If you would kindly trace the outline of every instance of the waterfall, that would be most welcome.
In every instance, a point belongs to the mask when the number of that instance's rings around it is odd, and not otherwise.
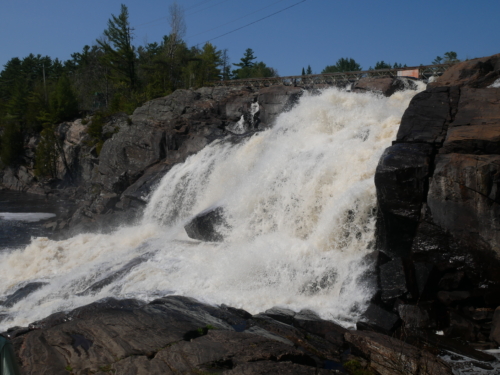
[[[356,94],[332,88],[315,95],[305,93],[293,109],[280,115],[272,128],[245,138],[233,137],[216,141],[171,169],[151,194],[141,222],[131,227],[121,228],[111,234],[82,234],[63,241],[35,238],[27,248],[0,255],[0,301],[28,283],[44,283],[37,290],[8,307],[0,307],[0,330],[15,325],[25,326],[54,312],[75,308],[106,297],[137,298],[149,301],[168,294],[181,294],[214,304],[226,304],[256,313],[277,305],[296,310],[310,308],[323,317],[348,326],[354,323],[374,291],[365,280],[370,264],[364,259],[373,249],[376,207],[376,199],[373,178],[379,158],[395,137],[403,113],[416,91],[398,92],[388,98],[373,94]],[[225,241],[218,243],[205,243],[189,239],[182,228],[191,218],[204,210],[222,206],[227,224],[223,229]]]

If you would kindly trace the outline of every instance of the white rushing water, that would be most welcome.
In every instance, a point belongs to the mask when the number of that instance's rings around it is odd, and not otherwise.
[[[372,250],[374,236],[376,199],[373,178],[380,155],[395,137],[402,115],[416,91],[399,92],[388,98],[372,94],[356,94],[329,88],[316,97],[305,93],[295,108],[279,117],[274,127],[237,142],[217,141],[173,168],[164,178],[151,196],[141,223],[109,234],[82,234],[68,240],[56,242],[43,238],[34,239],[27,248],[0,255],[0,300],[30,282],[41,281],[47,284],[11,307],[0,312],[10,316],[0,322],[0,330],[15,325],[24,326],[57,311],[67,310],[107,297],[152,299],[169,294],[181,294],[216,304],[226,304],[256,313],[274,306],[282,306],[297,310],[308,308],[317,312],[324,318],[336,320],[346,325],[352,324],[373,292],[362,280],[367,267],[362,258]],[[230,229],[224,229],[225,241],[221,243],[204,243],[189,239],[182,226],[202,210],[223,206]],[[120,271],[119,276],[89,290],[90,286]]]

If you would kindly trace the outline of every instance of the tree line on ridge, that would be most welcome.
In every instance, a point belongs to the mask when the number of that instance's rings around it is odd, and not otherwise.
[[[238,63],[230,64],[227,49],[222,50],[208,42],[201,47],[197,45],[189,47],[183,39],[186,29],[182,8],[174,2],[169,9],[170,34],[164,36],[160,42],[147,43],[143,46],[135,47],[132,43],[132,37],[127,6],[122,4],[120,14],[111,16],[102,36],[91,46],[86,45],[80,52],[73,53],[68,61],[33,54],[21,59],[17,57],[8,60],[0,74],[0,169],[24,164],[24,146],[31,137],[35,136],[37,143],[35,161],[35,173],[42,177],[54,177],[56,173],[56,161],[63,149],[54,132],[59,123],[88,115],[94,116],[87,130],[98,153],[104,142],[111,135],[101,132],[106,119],[111,113],[124,112],[129,114],[148,100],[168,95],[177,89],[202,87],[211,81],[279,76],[277,70],[256,59],[253,49],[248,48]],[[351,70],[361,70],[361,66],[349,58],[340,58],[336,64],[325,68],[322,73]],[[376,64],[375,69],[385,68],[387,64],[382,61]],[[302,74],[313,74],[309,65],[306,72],[303,68]],[[442,60],[451,57],[445,54]]]

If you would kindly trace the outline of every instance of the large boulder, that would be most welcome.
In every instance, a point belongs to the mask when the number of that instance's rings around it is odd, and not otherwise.
[[[413,346],[391,337],[374,332],[362,331],[350,331],[345,336],[346,340],[353,348],[370,362],[370,366],[376,373],[384,375],[401,374],[420,374],[437,375],[452,374],[452,370],[450,365],[426,351]]]
[[[273,86],[259,90],[258,101],[260,108],[260,121],[262,122],[264,127],[268,127],[272,126],[278,115],[283,112],[290,110],[298,101],[304,91],[302,88],[290,86]]]
[[[196,101],[200,98],[200,93],[190,90],[176,90],[175,92],[168,96],[152,100],[147,102],[142,106],[137,108],[132,115],[132,123],[142,123],[150,121],[161,122],[172,120],[185,114],[191,111],[194,103]]]
[[[414,233],[420,217],[420,212],[425,199],[427,179],[430,171],[431,156],[433,151],[432,146],[423,143],[411,144],[398,143],[386,149],[379,162],[375,176],[375,184],[377,188],[377,194],[379,210],[379,219],[378,224],[380,228],[378,236],[379,246],[392,256],[407,256],[410,250]]]
[[[224,240],[224,235],[223,233],[224,229],[230,229],[225,218],[224,209],[221,207],[217,207],[208,209],[200,213],[190,220],[184,227],[187,234],[190,238],[208,242],[220,242]]]
[[[387,77],[365,77],[356,82],[351,90],[354,92],[372,92],[384,95],[384,96],[388,97],[395,93],[396,91],[400,91],[406,88],[414,88],[416,87],[414,83],[406,79],[395,78]]]
[[[450,120],[450,95],[452,95],[449,88],[439,88],[429,89],[414,96],[409,105],[402,118],[400,127],[397,136],[397,142],[412,143],[421,143],[438,144],[442,142],[446,135],[447,124]]]
[[[457,86],[486,87],[492,84],[500,75],[500,53],[492,56],[469,60],[459,63],[444,72],[442,76],[441,76],[433,82],[428,85],[431,87]]]

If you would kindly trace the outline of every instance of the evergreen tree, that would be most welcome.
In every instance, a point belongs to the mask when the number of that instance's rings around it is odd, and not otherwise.
[[[314,74],[313,73],[310,65],[308,65],[306,73],[308,75]]]
[[[98,38],[97,42],[104,52],[103,62],[110,67],[112,72],[115,73],[115,79],[119,82],[124,82],[130,91],[136,88],[136,75],[135,62],[136,58],[134,48],[131,44],[131,39],[128,10],[128,8],[122,3],[119,16],[112,15],[112,18],[108,20],[108,27],[104,32],[104,38],[100,40]]]
[[[57,162],[59,154],[56,147],[57,140],[52,126],[49,126],[40,132],[40,141],[37,146],[35,157],[35,174],[38,176],[50,177],[55,178],[57,175]]]
[[[217,50],[211,43],[207,42],[204,46],[201,52],[200,57],[201,62],[200,67],[199,78],[197,84],[198,88],[209,82],[220,79],[221,73],[220,69],[217,67],[222,63],[221,56],[222,52]]]
[[[248,48],[245,52],[243,57],[240,59],[240,63],[236,63],[232,65],[242,68],[249,68],[253,67],[255,63],[254,64],[253,60],[257,60],[252,49]]]
[[[321,72],[324,73],[332,73],[341,72],[356,71],[360,71],[362,70],[361,66],[353,59],[351,58],[340,58],[336,63],[335,65],[325,67],[325,69]]]
[[[240,63],[232,64],[241,68],[232,71],[235,79],[256,78],[260,78],[273,77],[278,76],[277,71],[273,68],[269,67],[263,62],[253,62],[256,58],[252,49],[248,48],[245,52],[243,57],[240,59]]]
[[[301,74],[303,77],[306,73],[305,74],[305,70],[306,69],[302,68],[302,73]]]
[[[457,58],[457,53],[453,51],[449,51],[449,52],[444,53],[444,57],[438,56],[432,61],[432,64],[437,64],[456,63],[461,61]]]
[[[62,75],[58,81],[54,92],[51,98],[50,109],[54,116],[54,123],[66,120],[71,120],[77,115],[78,111],[78,103],[76,97],[73,92],[70,81],[66,75]]]
[[[385,62],[386,61],[382,61],[384,60],[376,62],[374,70],[384,69],[390,69],[392,68],[391,64]]]

